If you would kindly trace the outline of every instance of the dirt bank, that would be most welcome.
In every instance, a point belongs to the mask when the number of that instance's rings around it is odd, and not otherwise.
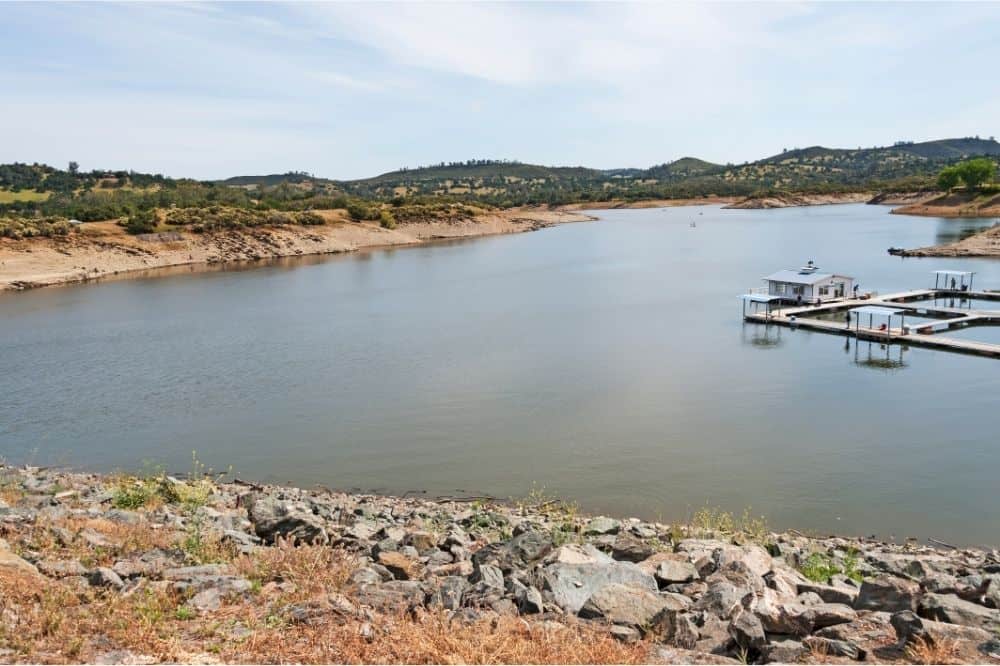
[[[872,193],[857,193],[805,194],[780,194],[768,196],[753,196],[723,207],[729,209],[764,209],[854,203],[867,203],[872,197]]]
[[[914,204],[923,202],[929,199],[940,196],[942,192],[930,191],[923,191],[919,192],[879,192],[866,203],[874,205],[890,205],[897,206]]]
[[[113,222],[87,223],[68,236],[17,240],[0,238],[0,290],[14,290],[92,280],[113,275],[176,266],[208,265],[271,258],[348,252],[372,247],[416,244],[436,240],[530,231],[556,224],[596,219],[580,213],[531,207],[494,212],[458,221],[435,221],[401,224],[395,229],[385,229],[374,223],[360,223],[348,221],[342,211],[317,211],[327,219],[327,224],[320,226],[259,227],[199,233],[184,231],[130,236]]]
[[[1000,192],[992,192],[983,194],[977,193],[972,194],[958,191],[950,193],[934,195],[919,201],[893,209],[892,213],[897,214],[952,218],[963,217],[1000,217]]]

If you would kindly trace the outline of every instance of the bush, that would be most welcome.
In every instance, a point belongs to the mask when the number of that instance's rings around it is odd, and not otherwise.
[[[136,211],[127,217],[122,225],[129,234],[139,234],[150,233],[154,231],[157,225],[157,219],[155,211],[151,210],[146,210],[142,211]]]
[[[34,237],[42,237],[65,236],[75,230],[67,220],[58,218],[24,218],[12,217],[10,218],[0,218],[0,237],[18,239]]]
[[[354,221],[361,221],[370,219],[371,214],[371,210],[366,204],[356,201],[352,201],[347,204],[346,208],[349,215]]]
[[[379,217],[380,219],[380,226],[387,229],[396,229],[396,219],[390,211],[386,210],[382,210]]]

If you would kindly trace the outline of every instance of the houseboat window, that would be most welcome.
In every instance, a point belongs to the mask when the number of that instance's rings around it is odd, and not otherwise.
[[[819,288],[819,294],[820,296],[824,296],[828,295],[829,291],[829,289],[827,286],[823,286]]]

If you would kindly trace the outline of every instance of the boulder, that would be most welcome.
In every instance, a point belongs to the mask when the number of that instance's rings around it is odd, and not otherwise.
[[[665,609],[656,616],[651,625],[651,633],[664,643],[687,649],[693,649],[697,644],[700,638],[699,628],[692,614],[688,612]]]
[[[796,589],[799,594],[808,593],[814,593],[826,603],[843,604],[853,606],[857,598],[859,593],[857,589],[848,587],[827,585],[811,582],[799,582]]]
[[[658,588],[654,577],[633,563],[611,562],[604,564],[572,564],[554,563],[546,566],[542,573],[542,588],[551,594],[553,601],[567,612],[577,614],[586,602],[600,589],[611,584],[620,584],[656,592]]]
[[[759,652],[768,644],[764,629],[759,619],[753,614],[749,612],[741,612],[731,621],[728,627],[728,633],[740,648],[747,651]]]
[[[405,611],[424,605],[426,596],[422,586],[418,581],[402,580],[393,580],[377,585],[365,585],[358,590],[356,596],[359,603],[387,612]]]
[[[49,577],[58,578],[62,578],[70,576],[85,576],[88,572],[87,568],[78,560],[65,560],[45,559],[37,562],[36,566],[39,572]]]
[[[621,525],[620,521],[603,516],[599,516],[590,520],[583,529],[583,535],[590,536],[616,534],[619,532]]]
[[[257,536],[267,543],[273,543],[278,537],[308,543],[329,543],[329,537],[320,518],[299,504],[279,500],[271,496],[250,493],[244,501],[248,511],[248,515]]]
[[[657,567],[654,576],[661,585],[680,584],[687,583],[696,580],[700,577],[697,570],[690,562],[674,559],[661,561]]]
[[[565,564],[569,565],[590,564],[608,564],[612,562],[612,558],[589,544],[582,545],[572,544],[567,544],[559,547],[552,551],[543,561],[547,564]]]
[[[88,581],[93,587],[106,587],[118,590],[124,588],[124,583],[120,576],[111,569],[106,567],[98,567],[92,571],[87,575]]]
[[[419,568],[416,563],[406,556],[401,553],[392,551],[380,551],[376,559],[378,563],[388,569],[394,578],[398,580],[408,580],[416,577],[419,572]]]
[[[653,645],[647,657],[647,664],[681,664],[704,665],[738,665],[743,662],[725,656],[689,649],[660,645]]]
[[[854,604],[855,610],[867,610],[882,611],[892,613],[907,610],[916,611],[922,593],[919,584],[913,581],[893,576],[883,575],[872,579],[865,580],[862,584]]]
[[[931,593],[925,595],[920,602],[918,613],[921,617],[947,623],[981,628],[996,631],[1000,630],[1000,611],[988,608],[984,606],[963,600],[954,595],[943,595]]]
[[[613,543],[611,551],[612,558],[616,560],[637,563],[644,561],[654,553],[654,548],[644,541],[630,534],[619,534]]]
[[[449,576],[442,579],[437,589],[431,596],[430,604],[452,611],[457,610],[461,607],[463,596],[468,586],[468,581],[464,578],[457,576]]]
[[[892,615],[891,624],[896,633],[900,647],[919,641],[924,641],[929,643],[958,641],[967,642],[980,646],[988,643],[995,638],[993,633],[982,628],[945,623],[923,618],[911,611],[902,611]]]
[[[33,565],[6,548],[0,546],[0,571],[15,571],[34,576],[40,575],[38,569]]]
[[[168,550],[157,548],[146,552],[139,556],[126,559],[120,559],[114,563],[112,569],[120,576],[124,578],[146,577],[153,578],[159,577],[162,572],[168,569],[181,567],[186,559],[184,552],[178,549]]]
[[[580,609],[579,616],[589,619],[602,619],[612,624],[641,628],[646,628],[658,614],[665,609],[678,610],[682,607],[673,599],[666,598],[646,588],[638,587],[616,583],[611,583],[597,590]]]

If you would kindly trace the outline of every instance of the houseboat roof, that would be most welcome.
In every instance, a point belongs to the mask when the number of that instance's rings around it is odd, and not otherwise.
[[[763,278],[764,280],[807,285],[811,285],[836,277],[832,274],[813,272],[804,272],[793,270],[783,270]]]

